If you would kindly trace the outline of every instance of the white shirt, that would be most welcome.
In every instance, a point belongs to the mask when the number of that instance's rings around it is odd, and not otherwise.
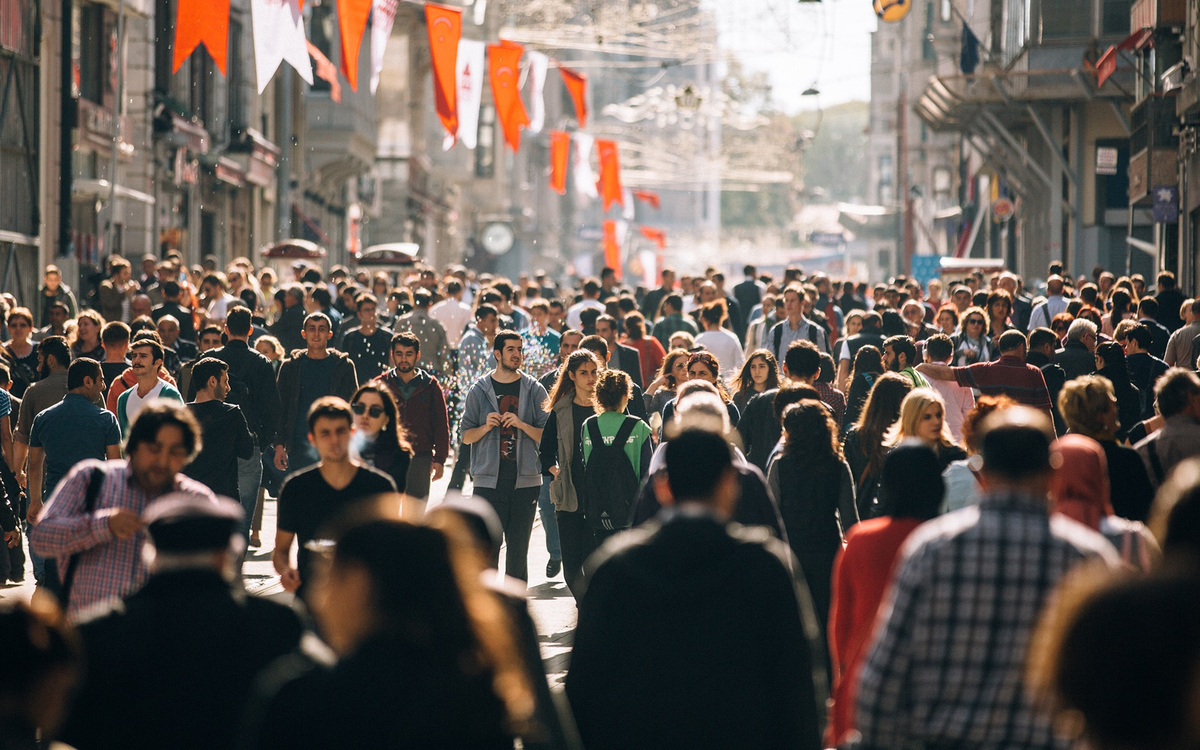
[[[1044,327],[1049,328],[1054,317],[1066,311],[1068,304],[1067,300],[1061,295],[1048,296],[1045,302],[1038,304],[1032,311],[1029,322],[1029,330],[1031,331],[1038,327]]]
[[[722,379],[727,381],[737,375],[745,360],[743,349],[737,337],[732,333],[724,329],[704,331],[696,337],[695,342],[709,351],[716,357],[720,365],[720,375]]]
[[[448,298],[430,307],[428,315],[441,324],[446,333],[448,346],[457,349],[467,326],[471,322],[472,314],[470,306],[452,298]]]
[[[207,314],[210,319],[221,322],[225,321],[227,317],[227,308],[230,303],[238,301],[240,299],[226,293],[214,300],[208,307]]]
[[[160,378],[155,385],[147,394],[145,397],[139,397],[138,392],[138,387],[136,384],[129,389],[129,395],[126,402],[126,419],[128,424],[132,424],[134,420],[146,404],[158,398],[164,386],[167,385],[166,381]]]
[[[578,330],[582,330],[582,322],[579,314],[586,309],[598,309],[603,313],[606,309],[605,305],[598,300],[594,299],[584,299],[584,300],[571,306],[568,311],[566,320],[570,328]]]
[[[967,413],[973,409],[975,404],[973,392],[970,388],[957,385],[955,381],[948,381],[928,379],[931,386],[941,394],[945,403],[945,410],[944,419],[951,434],[957,443],[962,444],[962,426]]]

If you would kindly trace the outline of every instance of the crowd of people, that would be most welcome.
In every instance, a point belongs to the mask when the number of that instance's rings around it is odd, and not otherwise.
[[[295,263],[288,280],[243,258],[191,267],[174,255],[108,262],[108,278],[79,300],[51,265],[31,307],[5,296],[0,337],[1,578],[18,584],[31,568],[38,587],[31,603],[0,607],[0,750],[64,743],[77,748],[517,747],[1012,748],[1182,749],[1200,743],[1200,376],[1200,299],[1187,299],[1171,275],[1069,277],[1057,263],[1030,289],[1015,273],[866,285],[789,267],[777,278],[747,265],[737,285],[715,268],[691,277],[664,270],[657,289],[625,287],[614,270],[562,285],[541,272],[513,280],[460,267],[373,273]],[[526,599],[530,541],[539,515],[549,557],[546,578],[562,578],[579,611],[563,692],[550,689]],[[290,604],[247,595],[240,574],[248,549],[267,549]],[[276,503],[275,540],[263,543],[265,504]]]

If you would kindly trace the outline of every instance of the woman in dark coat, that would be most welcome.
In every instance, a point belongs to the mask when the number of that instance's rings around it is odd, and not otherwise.
[[[877,516],[878,475],[888,448],[884,443],[884,436],[899,418],[901,405],[905,397],[913,388],[912,381],[897,373],[885,373],[878,378],[856,423],[848,429],[842,444],[844,456],[850,467],[856,486],[856,500],[859,518],[863,520]]]
[[[394,398],[388,388],[380,383],[373,381],[360,386],[354,393],[351,400],[351,408],[355,416],[355,436],[353,444],[362,459],[373,467],[391,476],[399,492],[405,492],[412,451],[398,416],[398,411]]]
[[[1120,345],[1114,342],[1108,342],[1097,345],[1096,358],[1097,374],[1109,380],[1112,384],[1117,403],[1119,424],[1114,437],[1119,442],[1124,442],[1130,429],[1141,420],[1142,407],[1140,390],[1131,381],[1126,364],[1124,351]]]
[[[854,358],[844,417],[843,432],[856,423],[865,405],[874,383],[885,371],[880,350],[876,346],[867,345],[859,349]]]

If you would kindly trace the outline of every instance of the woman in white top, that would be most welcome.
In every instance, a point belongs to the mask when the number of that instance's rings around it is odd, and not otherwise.
[[[724,299],[705,304],[700,315],[700,321],[704,328],[704,332],[698,335],[695,340],[696,344],[703,347],[715,355],[720,364],[720,378],[728,383],[740,370],[745,360],[744,351],[736,335],[721,327],[727,315]]]

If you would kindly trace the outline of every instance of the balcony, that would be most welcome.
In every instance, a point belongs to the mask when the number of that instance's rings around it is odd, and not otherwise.
[[[1149,28],[1154,28],[1160,25],[1182,25],[1186,22],[1187,0],[1137,0],[1131,10],[1131,31]]]

